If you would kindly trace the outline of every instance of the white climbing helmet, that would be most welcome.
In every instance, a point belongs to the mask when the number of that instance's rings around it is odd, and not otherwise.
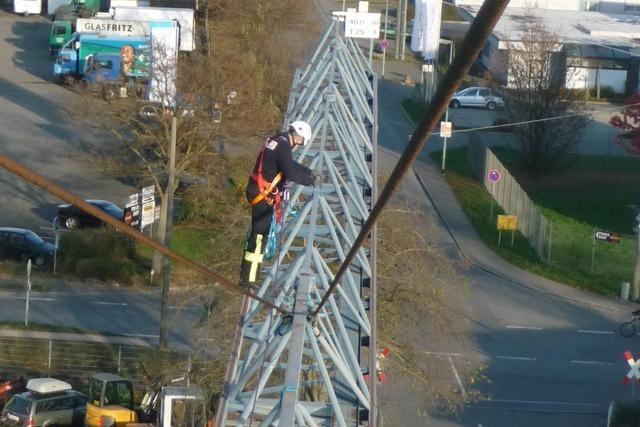
[[[303,146],[308,144],[311,140],[312,133],[310,125],[304,121],[297,120],[289,124],[289,128],[293,130],[295,133],[303,138]]]

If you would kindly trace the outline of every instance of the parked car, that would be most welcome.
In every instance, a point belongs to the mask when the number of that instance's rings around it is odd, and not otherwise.
[[[469,107],[483,107],[494,111],[496,108],[504,106],[504,101],[495,90],[484,87],[469,87],[454,94],[450,103],[450,108]]]
[[[25,391],[26,381],[21,375],[9,374],[0,374],[0,409],[2,409],[6,403],[14,394],[19,393]]]
[[[34,232],[26,229],[6,227],[0,227],[0,259],[5,259],[21,261],[25,261],[30,258],[34,264],[40,267],[52,263],[55,247],[53,244],[46,242]]]
[[[105,224],[99,219],[83,211],[74,205],[68,204],[58,205],[58,211],[57,215],[61,224],[68,229],[99,227]],[[110,201],[89,199],[86,202],[100,209],[116,219],[123,221],[124,217],[124,210]]]
[[[14,395],[5,406],[0,417],[0,424],[10,426],[33,427],[54,426],[59,427],[68,426],[79,427],[83,426],[88,398],[80,392],[72,390],[71,385],[63,381],[51,378],[30,379],[26,386],[28,391]]]

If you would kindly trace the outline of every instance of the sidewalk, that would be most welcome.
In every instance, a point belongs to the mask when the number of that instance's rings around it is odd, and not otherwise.
[[[150,348],[157,348],[158,337],[151,337],[147,338],[96,334],[68,333],[51,332],[41,331],[30,331],[18,330],[0,329],[0,337],[5,338],[27,338],[43,340],[73,341],[132,346]]]

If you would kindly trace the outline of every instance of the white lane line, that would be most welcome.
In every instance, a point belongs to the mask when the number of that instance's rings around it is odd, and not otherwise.
[[[139,334],[126,334],[125,332],[124,336],[132,337],[149,338],[159,338],[159,335],[155,335]]]
[[[448,357],[450,364],[459,387],[463,395],[466,395],[466,391],[460,377],[456,368],[453,362],[452,357]]]
[[[612,331],[608,331],[590,330],[578,330],[578,333],[599,334],[605,334],[612,335],[615,333]]]
[[[495,357],[498,359],[509,360],[528,361],[535,361],[538,359],[531,357],[526,357],[510,356],[496,355]]]
[[[506,325],[506,328],[509,329],[514,329],[533,330],[543,330],[543,328],[530,326],[526,326],[510,325]]]
[[[128,305],[127,303],[119,302],[110,302],[96,301],[92,301],[92,303],[100,305],[111,306],[120,306],[124,307]]]
[[[612,363],[603,362],[597,361],[593,361],[575,360],[571,360],[571,363],[577,364],[594,365],[612,365]]]
[[[570,405],[590,407],[600,407],[601,405],[593,403],[574,402],[550,401],[542,401],[520,400],[498,399],[489,399],[485,400],[481,400],[480,402],[487,402],[510,403],[523,403],[527,404],[548,405]]]
[[[425,354],[438,356],[457,357],[461,357],[464,355],[460,353],[439,352],[424,351],[423,353]]]
[[[32,301],[55,301],[57,300],[53,298],[37,297],[30,297],[29,300]],[[15,297],[16,299],[25,300],[26,300],[26,297]]]

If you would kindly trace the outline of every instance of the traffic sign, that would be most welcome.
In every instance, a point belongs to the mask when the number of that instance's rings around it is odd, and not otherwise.
[[[149,187],[144,187],[142,190],[142,201],[141,199],[142,204],[155,200],[154,194],[155,188],[154,186],[147,186]]]
[[[497,226],[497,230],[517,230],[517,215],[498,215]]]
[[[494,169],[493,169],[488,172],[488,178],[490,182],[495,183],[500,181],[501,179],[501,175],[499,171]]]
[[[381,49],[386,50],[388,47],[388,40],[386,39],[384,39],[379,42],[379,44]]]
[[[612,232],[601,230],[596,230],[595,232],[595,236],[594,236],[596,240],[605,241],[612,243],[620,243],[621,237],[620,233],[616,232]]]
[[[348,14],[347,12],[345,26],[345,36],[351,38],[362,38],[377,39],[379,38],[380,24],[380,13],[365,13],[353,12]]]
[[[634,378],[640,382],[640,359],[634,360],[630,351],[625,351],[624,355],[630,367],[630,371],[627,374],[623,379],[623,384],[629,384],[630,380],[634,379]]]
[[[444,138],[451,138],[452,134],[452,122],[448,121],[441,121],[440,126],[440,136]]]

